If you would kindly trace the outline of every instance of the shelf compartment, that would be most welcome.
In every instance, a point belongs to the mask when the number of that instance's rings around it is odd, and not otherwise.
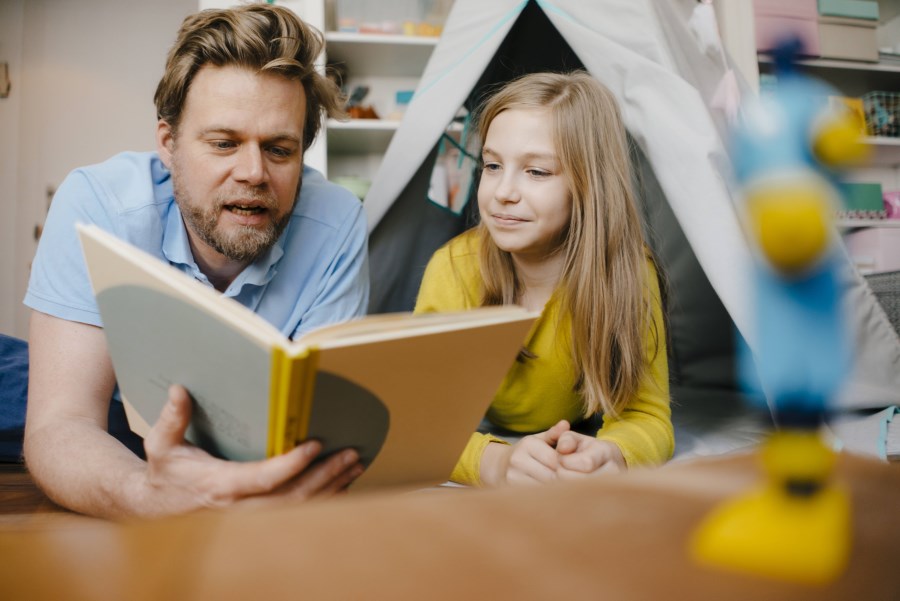
[[[836,87],[844,94],[850,96],[861,96],[867,92],[878,90],[892,92],[900,91],[900,64],[888,63],[870,63],[858,61],[831,59],[804,59],[796,62],[805,73],[826,80]],[[761,73],[771,73],[774,69],[773,59],[767,54],[758,54],[758,61]]]
[[[328,62],[345,63],[348,67],[350,76],[358,74],[378,75],[388,77],[420,77],[436,45],[439,38],[431,37],[335,32],[325,32]]]
[[[900,138],[880,137],[869,137],[865,139],[871,147],[873,151],[868,163],[869,166],[886,167],[896,167],[900,166]]]
[[[377,119],[357,119],[344,122],[330,119],[327,124],[328,145],[329,153],[342,154],[357,154],[384,153],[394,133],[399,126],[400,121]]]
[[[846,230],[875,227],[884,228],[900,228],[900,219],[836,219],[835,224],[838,228]]]

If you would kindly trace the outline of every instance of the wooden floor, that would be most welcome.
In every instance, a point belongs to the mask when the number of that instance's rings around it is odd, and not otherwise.
[[[314,503],[205,512],[156,520],[105,521],[63,512],[38,491],[20,465],[0,467],[0,592],[1,599],[64,599],[109,600],[305,598],[368,599],[450,599],[491,598],[726,599],[733,601],[900,600],[900,581],[895,574],[900,550],[900,466],[841,454],[834,475],[852,498],[852,546],[848,564],[831,583],[810,585],[705,565],[692,558],[688,544],[697,528],[716,506],[760,484],[759,461],[753,454],[714,458],[540,487],[449,493],[362,495]]]
[[[33,482],[23,464],[0,464],[0,521],[9,521],[14,516],[18,516],[47,513],[66,512],[47,498]]]

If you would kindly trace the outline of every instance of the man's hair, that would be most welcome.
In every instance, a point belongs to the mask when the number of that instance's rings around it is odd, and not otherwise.
[[[165,121],[177,132],[189,89],[195,75],[205,65],[243,67],[257,72],[274,73],[302,83],[306,98],[303,149],[308,149],[318,133],[323,115],[329,117],[343,117],[343,98],[337,85],[316,70],[315,61],[324,48],[324,39],[321,33],[301,20],[290,9],[266,4],[252,4],[229,9],[205,10],[187,17],[183,22],[175,42],[168,54],[165,72],[159,83],[154,97],[158,118]]]
[[[657,352],[664,333],[657,330],[652,317],[653,296],[648,283],[648,260],[654,261],[645,244],[632,188],[632,173],[626,132],[614,94],[587,73],[579,70],[571,73],[534,73],[512,81],[489,99],[479,112],[478,129],[483,143],[494,118],[508,109],[545,109],[551,122],[556,150],[572,196],[571,218],[557,249],[566,259],[558,286],[561,300],[571,319],[569,331],[559,333],[570,336],[574,366],[578,375],[578,389],[584,395],[586,417],[601,411],[615,417],[635,395],[646,372],[647,332],[655,332]],[[482,305],[514,304],[522,291],[510,253],[498,249],[482,221],[480,258],[484,284]]]

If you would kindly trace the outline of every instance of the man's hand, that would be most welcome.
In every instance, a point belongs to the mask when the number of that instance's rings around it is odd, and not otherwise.
[[[524,437],[513,445],[489,444],[485,449],[481,462],[481,477],[483,482],[490,485],[511,484],[531,484],[545,482],[556,479],[560,461],[555,447],[561,435],[569,431],[569,422],[562,420],[547,431]]]
[[[203,507],[224,507],[237,504],[258,503],[292,499],[303,500],[318,496],[330,496],[343,490],[364,471],[354,450],[345,450],[316,465],[311,465],[322,448],[318,442],[309,441],[280,456],[257,462],[234,462],[218,459],[185,442],[184,435],[190,421],[192,409],[189,395],[182,386],[172,386],[169,390],[169,400],[144,442],[147,459],[146,484],[148,496],[159,500],[158,509],[160,514],[179,513]]]
[[[627,467],[623,454],[617,444],[570,431],[562,434],[556,445],[558,455],[559,466],[556,473],[560,479],[569,478],[580,478],[601,471],[624,471]]]

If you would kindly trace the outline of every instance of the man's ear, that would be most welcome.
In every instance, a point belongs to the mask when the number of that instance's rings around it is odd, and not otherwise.
[[[174,151],[175,139],[175,134],[174,129],[166,120],[160,119],[157,124],[156,136],[157,148],[161,160],[167,168],[171,168],[171,158]]]

